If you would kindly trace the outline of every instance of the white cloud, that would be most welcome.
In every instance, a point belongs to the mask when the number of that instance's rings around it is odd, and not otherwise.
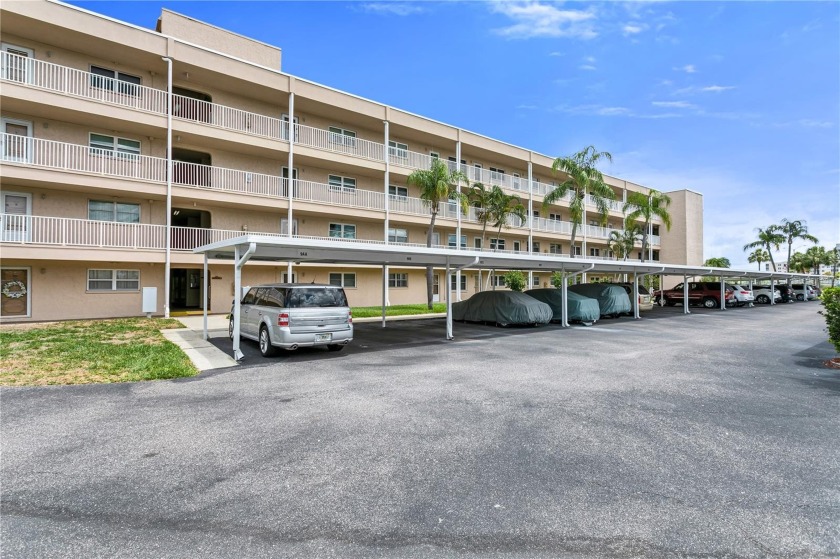
[[[580,69],[589,71],[593,71],[597,70],[597,67],[592,65],[585,64],[579,66]]]
[[[622,27],[623,35],[628,36],[638,34],[644,31],[648,27],[641,24],[633,23],[631,24],[626,24]]]
[[[707,92],[714,93],[719,93],[725,91],[736,89],[736,86],[728,86],[713,85],[702,87],[690,86],[676,90],[673,94],[676,95],[683,95],[701,93]]]
[[[657,107],[676,108],[696,109],[698,107],[696,105],[683,101],[655,101],[650,104]]]
[[[561,57],[565,56],[565,53],[558,51],[554,51],[549,53],[549,56],[554,57]]]
[[[406,2],[392,1],[380,1],[378,2],[361,3],[360,8],[364,11],[384,15],[389,15],[406,16],[423,12],[423,8]]]
[[[493,30],[498,34],[505,37],[519,39],[524,39],[536,37],[571,37],[585,39],[592,39],[598,35],[592,27],[597,15],[591,9],[587,10],[559,9],[556,5],[532,1],[514,2],[503,1],[492,4],[492,11],[503,15],[514,21],[513,25]]]
[[[521,104],[517,106],[516,105],[516,109],[523,110],[535,110],[539,108],[535,105],[527,104]]]
[[[724,91],[735,89],[735,86],[725,86],[714,85],[710,86],[702,87],[699,91],[707,92],[711,92],[718,93]]]
[[[691,74],[697,72],[696,68],[693,64],[689,64],[681,67],[675,67],[672,69],[676,71],[680,71]]]

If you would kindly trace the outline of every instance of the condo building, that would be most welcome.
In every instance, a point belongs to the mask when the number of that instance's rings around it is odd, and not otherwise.
[[[1,279],[0,320],[18,322],[141,315],[142,287],[157,287],[156,314],[202,308],[204,297],[203,257],[192,252],[195,247],[251,233],[425,246],[431,211],[406,179],[413,171],[429,168],[435,157],[468,176],[461,189],[478,182],[518,195],[529,213],[524,221],[513,217],[500,231],[489,225],[483,240],[480,213],[472,206],[463,214],[455,203],[441,203],[434,228],[433,245],[454,250],[506,251],[611,260],[610,233],[624,229],[623,203],[631,192],[649,192],[647,187],[605,174],[605,180],[615,194],[604,225],[590,201],[572,247],[568,198],[544,209],[543,198],[565,177],[551,173],[552,157],[283,73],[280,49],[164,9],[154,29],[146,29],[52,0],[4,1],[0,6],[0,105]],[[343,285],[352,307],[382,304],[382,268],[312,263],[252,262],[243,271],[243,284],[295,281]],[[653,220],[648,258],[674,264],[700,265],[703,260],[702,195],[688,190],[670,191],[672,228]],[[426,302],[425,270],[392,266],[387,269],[387,304]],[[475,271],[463,271],[446,289],[443,271],[435,270],[434,298],[467,297],[483,288],[502,288],[501,277]],[[210,260],[207,276],[209,312],[228,312],[235,291],[231,262]],[[537,287],[550,283],[549,275],[532,273],[528,280]]]

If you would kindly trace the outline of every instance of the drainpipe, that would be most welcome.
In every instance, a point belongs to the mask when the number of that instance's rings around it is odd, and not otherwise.
[[[172,76],[173,66],[172,59],[168,57],[161,57],[167,64],[167,156],[166,213],[165,265],[164,292],[164,317],[169,318],[170,314],[171,248],[171,225],[172,203],[172,176],[173,172],[172,155],[172,110],[173,106],[172,87]]]
[[[446,324],[446,340],[454,340],[452,324],[452,304],[451,297],[447,297]],[[458,273],[465,268],[477,265],[479,261],[479,257],[477,255],[471,262],[455,268],[454,271]],[[450,281],[449,257],[447,257],[445,281],[447,282],[447,288]]]
[[[386,120],[383,121],[384,127],[384,160],[385,164],[384,207],[385,214],[384,225],[384,241],[387,246],[389,243],[389,232],[390,222],[389,218],[390,206],[389,202],[390,172],[389,139],[390,135],[389,128],[389,111],[386,106]],[[389,305],[389,291],[388,280],[389,268],[386,264],[383,268],[383,292],[382,296],[383,314],[382,325],[385,326],[385,307]]]

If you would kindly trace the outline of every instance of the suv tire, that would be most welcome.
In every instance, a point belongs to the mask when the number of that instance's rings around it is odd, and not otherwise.
[[[714,298],[708,297],[707,297],[702,300],[703,307],[711,309],[712,308],[717,308],[719,305]]]
[[[756,297],[756,302],[762,304],[769,304],[770,300],[768,296],[763,294]]]
[[[261,355],[264,357],[269,357],[273,356],[276,352],[275,347],[271,344],[271,340],[269,332],[267,327],[264,325],[260,327],[259,336],[259,342],[258,342]]]

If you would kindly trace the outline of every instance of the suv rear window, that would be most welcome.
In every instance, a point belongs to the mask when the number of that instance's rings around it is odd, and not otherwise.
[[[295,288],[290,290],[291,292],[288,303],[288,308],[334,307],[347,307],[348,305],[344,291],[340,289],[317,287],[311,288]]]

